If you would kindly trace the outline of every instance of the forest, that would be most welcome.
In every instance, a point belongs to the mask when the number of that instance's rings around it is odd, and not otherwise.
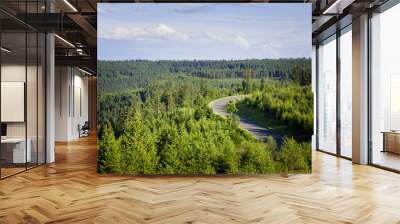
[[[97,81],[100,88],[103,92],[115,91],[119,91],[123,89],[130,89],[144,86],[156,79],[162,79],[166,76],[177,75],[186,75],[196,77],[211,79],[226,79],[245,78],[247,71],[251,70],[251,74],[247,73],[254,79],[266,78],[277,79],[290,79],[305,85],[311,83],[311,60],[306,58],[299,58],[295,59],[289,59],[235,60],[211,60],[189,61],[171,61],[167,60],[161,61],[136,60],[114,61],[98,61],[98,72],[102,77]]]
[[[265,142],[258,141],[248,132],[240,128],[238,116],[233,114],[225,119],[213,113],[208,104],[212,100],[226,96],[244,94],[249,94],[244,101],[248,107],[255,107],[260,112],[273,113],[276,118],[288,123],[294,128],[303,128],[309,134],[309,121],[311,117],[311,134],[312,132],[312,112],[305,107],[312,98],[310,83],[310,59],[281,59],[275,60],[207,61],[98,61],[98,130],[99,145],[98,168],[99,172],[135,174],[245,174],[285,172],[294,173],[306,173],[311,171],[311,155],[310,134],[308,139],[300,140],[286,136],[280,145],[273,137],[268,137]]]

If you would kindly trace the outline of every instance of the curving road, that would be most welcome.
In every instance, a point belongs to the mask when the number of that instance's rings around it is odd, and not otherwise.
[[[276,135],[270,130],[265,128],[250,120],[240,117],[240,121],[239,125],[241,128],[246,130],[250,132],[257,140],[264,141],[267,136],[271,135],[277,140],[281,139],[280,136]],[[218,99],[210,102],[209,105],[215,113],[221,116],[225,117],[230,114],[230,113],[226,111],[226,106],[230,101],[243,99],[247,96],[245,95],[242,95],[238,96],[231,96]]]

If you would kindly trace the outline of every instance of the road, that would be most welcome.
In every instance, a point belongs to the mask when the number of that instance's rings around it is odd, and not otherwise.
[[[239,125],[241,128],[246,130],[252,134],[257,140],[264,141],[267,136],[272,135],[279,143],[281,138],[281,137],[277,135],[275,135],[272,131],[265,128],[250,120],[240,117],[240,121]],[[221,116],[225,117],[230,114],[226,110],[226,106],[230,101],[243,99],[247,95],[243,95],[239,96],[231,96],[218,99],[213,101],[208,104],[212,108],[213,112]]]

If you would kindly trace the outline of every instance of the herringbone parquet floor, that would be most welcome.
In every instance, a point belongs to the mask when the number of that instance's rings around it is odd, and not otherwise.
[[[381,170],[373,167],[353,165],[348,161],[318,152],[313,153],[313,175],[294,175],[287,178],[274,175],[230,177],[147,177],[108,175],[100,175],[96,173],[96,143],[94,138],[89,138],[80,141],[57,145],[57,163],[40,167],[10,178],[0,181],[0,223],[211,223],[381,223],[400,223],[400,175]]]

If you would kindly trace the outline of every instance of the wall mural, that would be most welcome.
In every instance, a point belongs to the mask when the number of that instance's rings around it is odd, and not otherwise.
[[[99,140],[98,171],[103,173],[146,174],[228,174],[311,173],[311,136],[313,132],[313,94],[311,90],[311,4],[272,4],[260,3],[238,4],[115,4],[100,3],[98,7],[98,136]]]

